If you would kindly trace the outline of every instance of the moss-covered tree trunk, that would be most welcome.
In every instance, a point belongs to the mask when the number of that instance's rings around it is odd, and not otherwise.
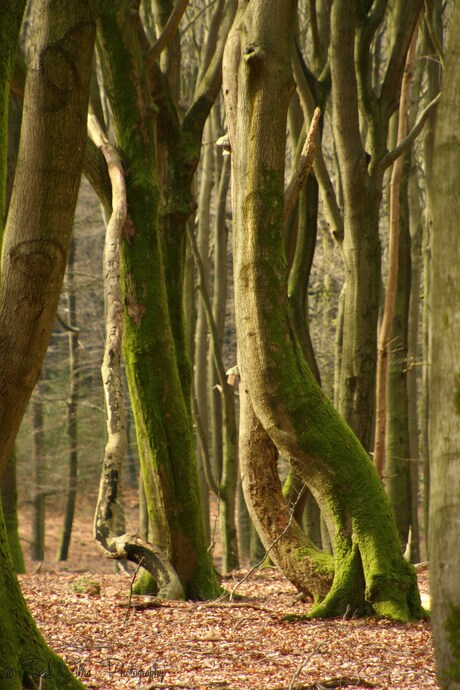
[[[460,553],[458,546],[458,528],[460,520],[460,305],[460,240],[459,227],[460,205],[460,146],[458,136],[460,104],[460,6],[457,2],[454,6],[441,97],[438,109],[435,130],[432,187],[433,218],[431,292],[432,299],[431,362],[431,411],[430,426],[431,460],[430,525],[430,574],[433,603],[432,607],[434,640],[439,683],[442,690],[458,690],[460,686]]]
[[[151,540],[172,562],[189,596],[209,598],[215,595],[218,589],[205,538],[190,414],[180,379],[176,349],[171,324],[158,221],[159,199],[155,136],[155,107],[151,97],[146,60],[139,41],[138,18],[131,13],[129,2],[103,2],[98,27],[99,47],[107,91],[113,113],[116,141],[126,168],[126,187],[129,215],[121,248],[121,271],[125,307],[123,353],[135,421],[141,465],[148,508]]]
[[[39,0],[33,4],[36,13],[25,97],[24,116],[15,182],[3,242],[0,294],[0,471],[4,469],[28,400],[41,368],[54,321],[64,273],[83,160],[87,109],[95,26],[93,0]],[[62,688],[83,689],[83,685],[71,676],[62,661],[51,652],[39,632],[23,599],[8,550],[3,513],[0,508],[0,688],[7,690],[20,690],[24,687],[41,687],[47,690]],[[11,20],[22,3],[5,3],[12,15],[0,21],[2,29],[0,83],[0,92],[8,88],[9,71],[4,60],[3,28],[12,28]],[[43,660],[43,666],[31,668],[26,659]],[[46,675],[49,667],[54,670],[53,676]],[[12,49],[16,47],[16,35]]]
[[[287,264],[283,248],[284,181],[286,116],[293,85],[290,62],[292,30],[296,7],[294,0],[282,0],[271,13],[260,0],[240,2],[238,18],[227,44],[224,65],[224,88],[232,153],[235,295],[241,384],[262,427],[282,454],[287,457],[314,494],[327,519],[334,545],[335,571],[333,584],[325,599],[314,608],[312,614],[320,616],[337,615],[346,611],[370,611],[404,621],[421,614],[420,603],[414,570],[404,561],[390,505],[368,456],[350,429],[341,419],[312,376],[290,322],[287,292]],[[317,564],[318,572],[325,570],[322,557]],[[321,596],[319,577],[314,595]]]
[[[0,88],[0,239],[2,236],[5,222],[6,202],[7,164],[8,140],[8,122],[10,91],[10,82],[18,44],[19,33],[26,0],[6,0],[0,8],[0,63],[1,67]]]

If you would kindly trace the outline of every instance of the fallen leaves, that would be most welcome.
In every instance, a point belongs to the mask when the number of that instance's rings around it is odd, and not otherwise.
[[[279,574],[271,569],[255,573],[237,589],[244,598],[236,602],[155,602],[152,598],[147,608],[136,606],[143,598],[133,600],[126,620],[130,581],[124,576],[92,573],[85,576],[68,573],[42,573],[20,576],[24,595],[45,637],[52,648],[64,657],[75,674],[91,689],[163,688],[249,690],[321,689],[334,687],[377,688],[381,690],[415,690],[437,688],[432,651],[430,624],[426,621],[403,625],[370,619],[283,622],[285,614],[304,612],[306,605],[295,600],[295,589]],[[239,572],[226,582],[229,589],[245,574]],[[95,586],[88,588],[78,586],[85,578]]]

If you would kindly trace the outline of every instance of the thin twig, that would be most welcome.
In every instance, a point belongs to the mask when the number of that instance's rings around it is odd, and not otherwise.
[[[290,516],[288,523],[284,529],[275,539],[270,545],[266,551],[263,557],[260,561],[250,568],[248,572],[234,587],[229,594],[225,593],[217,600],[222,599],[228,596],[230,602],[232,601],[234,594],[240,585],[244,583],[257,568],[262,565],[269,554],[274,547],[289,529],[294,518],[294,511],[296,506],[306,489],[306,485],[303,485],[297,496],[295,501],[289,510]]]
[[[133,574],[130,585],[130,589],[126,612],[124,622],[124,626],[125,626],[128,620],[133,592],[133,588],[136,577],[139,570],[142,566],[144,560],[145,559],[141,558],[139,563],[136,568]]]
[[[288,690],[294,690],[294,684],[299,676],[303,668],[324,644],[326,640],[322,640],[321,642],[317,644],[315,648],[303,659],[297,668],[288,687]]]

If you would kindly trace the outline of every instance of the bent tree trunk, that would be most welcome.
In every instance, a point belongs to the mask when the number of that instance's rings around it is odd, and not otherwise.
[[[16,176],[3,243],[0,291],[0,473],[10,453],[21,419],[42,365],[56,313],[65,267],[83,160],[88,99],[95,26],[93,0],[39,0],[33,4],[36,13],[24,105],[24,115]],[[23,599],[8,550],[3,513],[0,507],[0,687],[15,690],[30,687],[83,689],[83,685],[72,676],[62,661],[51,652],[40,634]],[[1,48],[0,94],[9,70],[4,70],[4,43]],[[13,14],[4,21],[2,4],[0,8],[0,27],[12,20]],[[37,669],[37,658],[44,663]]]
[[[263,428],[314,494],[327,520],[334,546],[335,572],[333,584],[325,598],[312,609],[311,616],[341,615],[348,610],[361,613],[371,611],[403,622],[422,614],[414,569],[404,559],[389,503],[367,453],[318,386],[307,365],[290,321],[287,293],[287,265],[283,247],[284,177],[286,114],[293,87],[290,60],[290,40],[296,7],[294,0],[279,1],[275,12],[265,11],[265,4],[259,0],[241,2],[237,19],[227,44],[224,65],[224,88],[232,154],[236,321],[240,355],[241,383]],[[318,573],[323,572],[324,561],[321,557],[317,564]],[[320,598],[322,579],[318,578],[316,594]]]
[[[121,275],[124,303],[123,352],[136,429],[151,532],[150,539],[171,562],[181,581],[188,596],[208,599],[220,593],[205,538],[191,421],[179,374],[178,361],[168,304],[165,272],[158,219],[159,201],[159,184],[157,172],[156,127],[155,107],[151,98],[145,56],[140,44],[137,20],[128,3],[121,1],[115,2],[102,2],[98,25],[98,45],[105,83],[112,110],[116,142],[126,167],[126,190],[129,212],[120,249]]]

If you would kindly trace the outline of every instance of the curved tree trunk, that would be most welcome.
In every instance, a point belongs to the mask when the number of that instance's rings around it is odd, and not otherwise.
[[[148,508],[151,540],[172,563],[188,596],[210,598],[220,592],[207,548],[203,522],[189,403],[180,378],[178,350],[174,340],[158,218],[159,204],[159,182],[157,172],[155,107],[151,96],[145,55],[139,40],[138,18],[131,13],[127,2],[103,2],[98,25],[99,47],[106,86],[113,113],[116,142],[126,167],[126,186],[129,214],[121,247],[121,272],[124,300],[124,332],[123,351],[136,428],[141,465]]]
[[[371,611],[400,621],[421,615],[415,572],[404,560],[390,506],[368,455],[318,386],[306,363],[290,322],[287,292],[287,267],[282,238],[283,217],[286,113],[293,87],[290,61],[291,49],[290,40],[296,6],[293,0],[278,2],[276,12],[268,12],[260,0],[241,2],[238,18],[227,44],[224,67],[224,88],[232,152],[236,321],[240,353],[241,384],[247,393],[257,418],[280,452],[287,457],[314,494],[327,519],[334,545],[335,575],[332,587],[325,599],[313,609],[312,615],[337,615],[348,611]],[[322,596],[319,577],[314,595]],[[320,573],[324,563],[318,561],[317,568]]]

